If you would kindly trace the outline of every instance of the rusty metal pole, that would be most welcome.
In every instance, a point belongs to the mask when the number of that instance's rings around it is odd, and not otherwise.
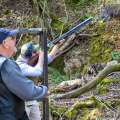
[[[39,40],[39,44],[40,44],[42,49],[44,52],[44,58],[43,73],[43,84],[47,86],[48,88],[48,59],[47,55],[48,57],[47,49],[48,51],[47,44],[47,33],[45,29],[43,31],[39,33],[40,39]],[[46,99],[43,99],[43,120],[49,120],[49,103],[48,98],[44,98]]]

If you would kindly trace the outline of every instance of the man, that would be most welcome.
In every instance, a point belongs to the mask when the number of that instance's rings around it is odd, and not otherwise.
[[[44,58],[43,53],[42,51],[36,52],[38,51],[34,51],[34,44],[33,46],[32,42],[31,42],[24,44],[21,48],[21,53],[19,57],[18,57],[16,61],[17,63],[20,67],[24,75],[30,77],[38,77],[42,75],[43,71],[43,64]],[[51,63],[54,59],[59,50],[58,48],[61,43],[62,45],[62,41],[58,46],[58,44],[54,46],[50,53],[48,55],[48,63]],[[39,57],[38,56],[38,60],[35,66],[34,67],[29,65],[28,66],[28,61],[35,56],[36,56],[37,53]]]
[[[35,46],[31,43],[33,42],[31,42],[24,44],[21,48],[21,53],[17,60],[16,61],[19,66],[21,69],[24,75],[28,77],[37,77],[42,75],[43,71],[43,66],[44,62],[43,64],[44,55],[42,51],[37,52],[36,50],[35,52]],[[38,103],[35,99],[34,101],[31,101],[25,102],[25,106],[27,113],[28,116],[30,120],[39,120],[41,119],[40,116],[39,104]],[[60,42],[58,46],[58,44],[54,46],[50,53],[48,55],[48,63],[52,62],[54,59],[59,50],[58,47],[60,44]],[[28,62],[30,59],[35,57],[36,55],[37,53],[39,57],[37,62],[35,66],[32,66],[28,64]]]
[[[0,74],[1,72],[0,77],[0,120],[28,120],[28,118],[25,111],[24,105],[24,101],[33,100],[39,100],[47,95],[47,87],[42,85],[38,86],[37,86],[30,80],[25,77],[22,73],[18,65],[13,60],[9,59],[16,51],[16,46],[15,48],[16,42],[16,37],[15,37],[18,32],[17,30],[12,30],[8,29],[0,28]]]

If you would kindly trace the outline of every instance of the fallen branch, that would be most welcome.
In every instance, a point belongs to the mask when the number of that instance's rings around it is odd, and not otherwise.
[[[86,92],[90,90],[96,86],[98,84],[100,84],[98,83],[102,81],[100,80],[102,80],[108,75],[113,72],[119,71],[120,69],[120,64],[116,64],[116,65],[107,66],[100,72],[99,73],[94,79],[89,82],[84,86],[69,92],[64,94],[60,94],[52,96],[53,99],[58,99],[69,98],[73,98],[77,97]]]
[[[62,82],[54,88],[50,89],[50,93],[54,93],[63,92],[67,92],[77,88],[81,86],[82,84],[80,79],[76,79],[74,80],[64,81]]]
[[[57,87],[53,89],[50,90],[50,93],[59,93],[60,92],[61,93],[68,92],[79,87],[78,85],[73,85],[69,86]]]

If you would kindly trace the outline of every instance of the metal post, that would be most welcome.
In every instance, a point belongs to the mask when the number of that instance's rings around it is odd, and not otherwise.
[[[47,86],[48,88],[48,59],[47,55],[48,57],[47,52],[47,35],[46,30],[43,30],[43,31],[39,33],[40,39],[39,38],[39,43],[41,43],[42,50],[44,51],[44,58],[43,73],[43,84]],[[49,120],[49,107],[48,98],[44,98],[46,99],[43,99],[43,120]]]

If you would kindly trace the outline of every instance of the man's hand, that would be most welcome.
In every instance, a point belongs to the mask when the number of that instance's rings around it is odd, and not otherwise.
[[[39,66],[43,66],[44,62],[44,52],[40,50],[39,52],[39,56],[38,63],[39,61]]]
[[[45,94],[44,98],[48,98],[49,94],[50,96],[50,91],[47,91],[46,96]]]
[[[65,40],[64,38],[63,40],[61,40],[56,44],[58,47],[62,45],[64,45],[62,44],[66,41]]]
[[[35,55],[31,57],[28,61],[28,64],[32,66],[35,66],[37,63],[39,58],[39,54],[35,54]]]

